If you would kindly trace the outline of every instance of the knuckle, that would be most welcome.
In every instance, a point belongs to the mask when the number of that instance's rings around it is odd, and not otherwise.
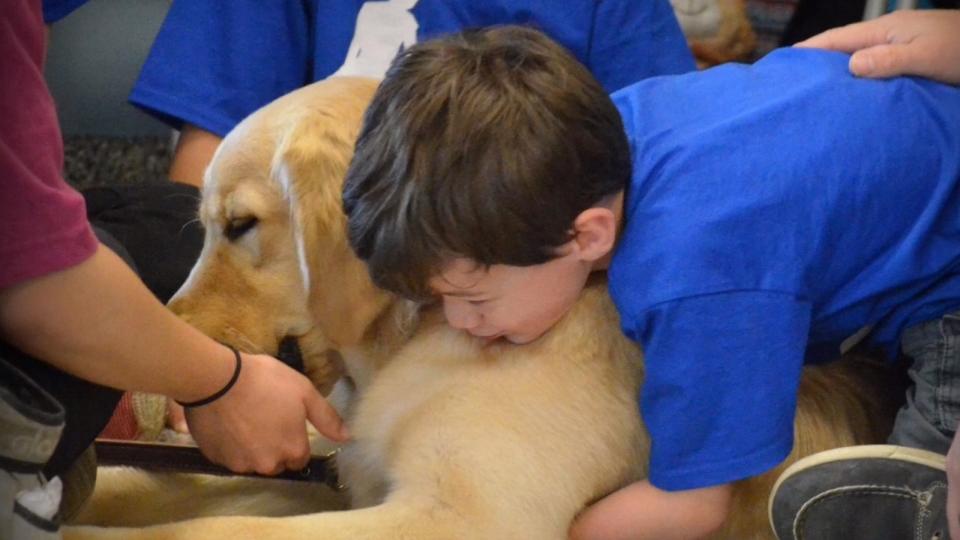
[[[873,60],[877,69],[884,72],[889,72],[897,68],[902,62],[903,56],[895,49],[887,49],[884,53],[880,54],[880,53],[873,55]]]
[[[254,468],[255,472],[262,475],[271,475],[276,474],[278,467],[277,463],[272,460],[258,460]]]
[[[288,460],[299,461],[305,461],[309,456],[309,449],[304,445],[297,445],[291,447],[287,449],[286,454]]]
[[[293,457],[287,460],[287,468],[293,470],[298,470],[302,469],[307,465],[308,461],[308,456],[304,456],[300,457]]]
[[[235,458],[229,458],[224,460],[223,460],[222,464],[230,470],[238,473],[242,473],[249,472],[249,468],[247,464],[244,460]]]

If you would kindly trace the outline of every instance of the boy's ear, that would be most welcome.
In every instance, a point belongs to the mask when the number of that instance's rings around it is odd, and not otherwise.
[[[574,243],[581,260],[592,262],[602,258],[611,252],[615,244],[618,225],[617,217],[614,210],[602,206],[589,208],[580,213],[574,221]]]

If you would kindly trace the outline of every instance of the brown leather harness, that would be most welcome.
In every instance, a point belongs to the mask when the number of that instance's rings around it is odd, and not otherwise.
[[[275,479],[322,483],[337,491],[342,491],[346,488],[340,483],[336,466],[336,450],[322,456],[312,456],[306,467],[298,471],[286,471],[274,476],[268,476],[255,473],[236,473],[207,459],[196,446],[192,446],[121,440],[97,439],[94,444],[98,465],[113,466],[128,466],[151,471],[202,474],[221,476],[241,476],[254,478]],[[290,337],[281,341],[277,357],[286,364],[301,373],[305,371],[301,352],[295,338]]]
[[[326,455],[311,457],[306,467],[298,471],[285,471],[275,476],[269,476],[252,473],[236,473],[224,467],[210,462],[196,447],[190,446],[104,439],[98,439],[95,444],[98,466],[128,466],[151,471],[202,474],[221,476],[242,476],[246,477],[323,483],[335,490],[340,491],[344,490],[344,486],[340,484],[336,466],[336,450]]]

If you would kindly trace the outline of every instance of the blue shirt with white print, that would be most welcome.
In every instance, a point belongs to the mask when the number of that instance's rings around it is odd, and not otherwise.
[[[468,28],[500,24],[526,24],[540,29],[571,51],[610,92],[643,78],[692,70],[695,66],[668,0],[571,0],[560,3],[552,0],[329,0],[178,0],[173,3],[130,97],[131,102],[176,127],[185,121],[222,136],[250,113],[274,99],[297,88],[338,73],[381,77],[397,52],[418,41]]]

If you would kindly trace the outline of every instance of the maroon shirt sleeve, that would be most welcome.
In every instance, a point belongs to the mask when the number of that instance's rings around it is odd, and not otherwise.
[[[43,78],[42,67],[46,50],[40,0],[3,0],[6,5],[0,11],[0,289],[76,265],[90,257],[98,245],[89,225],[82,196],[66,184],[62,177],[63,148],[54,105]]]

